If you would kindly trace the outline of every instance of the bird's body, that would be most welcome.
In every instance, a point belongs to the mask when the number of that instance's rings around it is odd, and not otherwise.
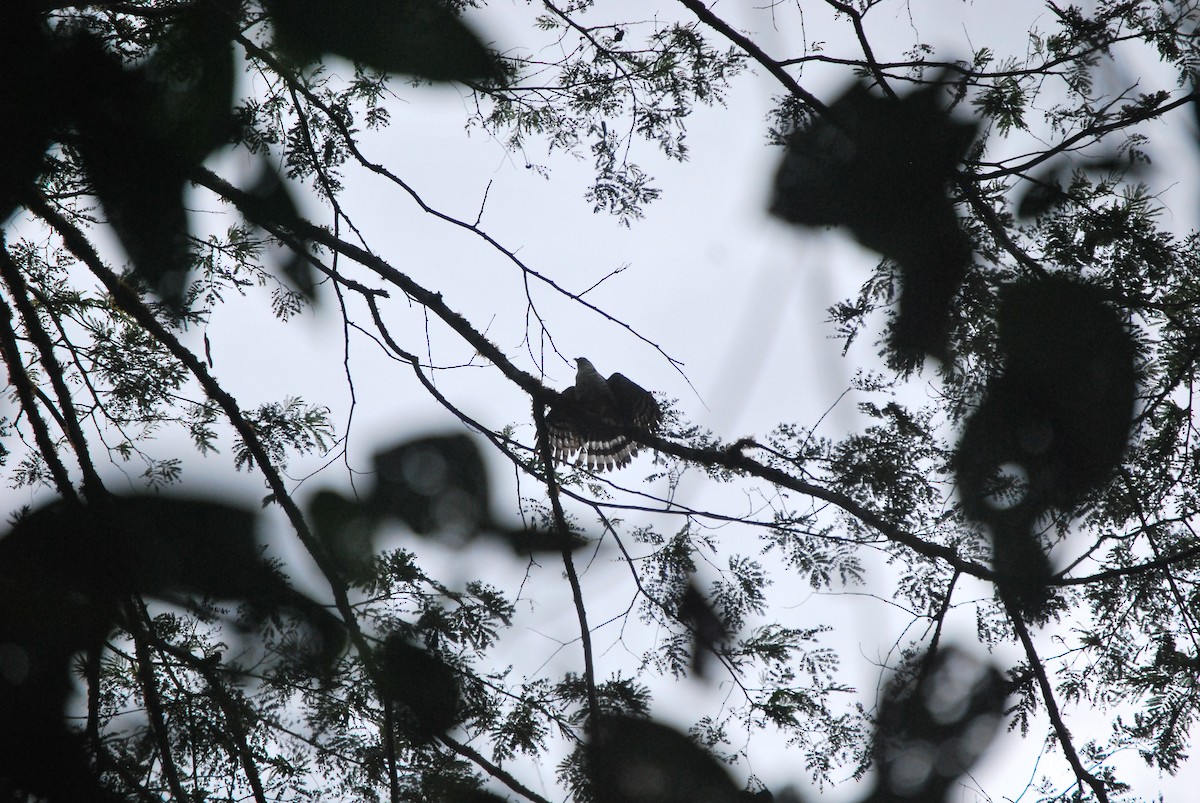
[[[553,459],[563,462],[574,461],[595,471],[609,470],[628,465],[640,448],[634,438],[639,429],[653,434],[661,424],[662,411],[652,394],[617,372],[605,379],[586,358],[578,358],[575,385],[561,392],[545,418]]]

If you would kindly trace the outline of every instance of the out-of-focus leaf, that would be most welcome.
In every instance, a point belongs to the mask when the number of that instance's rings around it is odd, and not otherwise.
[[[239,3],[235,0],[203,0],[173,15],[171,27],[156,48],[145,68],[160,113],[156,117],[139,121],[178,148],[182,159],[192,165],[199,164],[215,149],[230,142],[233,131],[231,110],[234,82],[234,60],[233,39]]]
[[[125,585],[112,575],[121,568],[109,552],[96,546],[99,539],[86,537],[83,509],[58,503],[24,517],[0,543],[0,792],[15,789],[52,800],[116,801],[100,787],[88,765],[80,736],[65,726],[65,705],[72,688],[70,668],[74,653],[100,643],[112,627],[116,614],[115,588]]]
[[[255,183],[247,192],[257,202],[256,211],[260,222],[270,222],[290,229],[299,219],[299,212],[284,180],[272,166],[263,161],[262,171]],[[304,255],[293,251],[280,266],[281,271],[292,287],[309,299],[315,299],[315,290],[312,266]],[[297,247],[307,247],[306,242],[297,242]]]
[[[407,732],[421,738],[428,738],[445,731],[457,724],[459,692],[457,680],[453,670],[437,657],[410,642],[398,632],[388,636],[379,653],[380,691],[386,698],[401,705]]]
[[[913,370],[925,355],[946,358],[949,306],[962,281],[971,253],[970,240],[961,230],[946,188],[976,134],[976,125],[953,121],[944,108],[938,86],[921,89],[899,99],[877,97],[860,81],[829,106],[828,114],[791,134],[774,183],[770,212],[786,221],[807,226],[845,225],[861,243],[887,256],[899,266],[902,287],[898,311],[892,320],[889,340],[895,367]]]
[[[41,18],[36,4],[30,0],[9,0],[0,5],[0,74],[5,77],[0,83],[0,117],[4,122],[3,144],[0,148],[0,226],[6,221],[33,186],[42,165],[42,157],[49,143],[51,134],[63,111],[62,105],[53,92],[53,72],[55,61],[50,41],[50,31]]]
[[[127,567],[121,592],[135,592],[157,595],[177,591],[189,592],[219,598],[231,598],[257,594],[263,583],[263,561],[255,536],[255,517],[245,510],[207,501],[154,496],[114,498],[92,511],[85,526],[92,535],[81,533],[79,537],[95,541],[100,545],[108,544],[116,561]]]
[[[683,734],[667,726],[647,720],[620,715],[603,715],[598,722],[591,723],[591,737],[586,749],[586,758],[593,799],[601,803],[732,803],[743,798],[724,768],[716,759]]]
[[[476,788],[453,788],[445,790],[437,789],[438,795],[437,799],[446,803],[507,803],[510,799]]]
[[[94,191],[118,237],[133,262],[135,273],[163,300],[176,307],[181,303],[190,263],[187,220],[183,204],[183,190],[190,166],[187,156],[188,148],[163,135],[163,126],[146,123],[158,119],[163,110],[153,86],[146,80],[144,68],[124,69],[119,58],[91,36],[76,35],[69,52],[71,69],[78,78],[73,99],[79,151]]]
[[[1017,216],[1023,219],[1036,218],[1070,201],[1072,196],[1063,187],[1064,179],[1070,185],[1070,175],[1065,167],[1070,166],[1093,175],[1119,174],[1128,178],[1138,175],[1148,162],[1145,158],[1139,158],[1140,151],[1131,148],[1126,155],[1113,151],[1105,153],[1089,151],[1085,158],[1075,159],[1064,156],[1059,158],[1058,164],[1039,176],[1026,176],[1027,186],[1017,202]]]
[[[874,745],[874,758],[878,775],[877,786],[866,803],[944,803],[950,788],[969,770],[993,739],[1005,705],[1004,679],[1000,672],[953,647],[943,647],[934,655],[923,659],[928,662],[915,683],[891,683],[885,693],[878,719]]]
[[[113,497],[85,508],[56,502],[26,516],[0,544],[5,580],[0,595],[6,611],[36,610],[48,607],[61,613],[48,621],[39,614],[26,623],[32,639],[54,638],[65,648],[80,650],[107,635],[116,601],[134,593],[178,600],[185,596],[245,600],[259,617],[290,611],[314,630],[309,643],[324,657],[331,657],[342,648],[344,637],[339,623],[328,611],[290,587],[282,576],[263,558],[254,533],[254,515],[244,510],[212,502],[155,496]],[[8,616],[8,627],[21,623],[20,617]],[[46,630],[45,621],[59,622],[58,627]]]
[[[179,600],[181,595],[246,600],[260,618],[285,612],[294,613],[312,632],[303,641],[314,663],[329,664],[343,646],[344,636],[337,620],[322,607],[292,589],[272,566],[264,561],[254,540],[254,516],[239,509],[203,501],[142,496],[104,499],[90,506],[57,502],[24,516],[0,542],[0,790],[6,778],[27,791],[55,800],[115,801],[97,786],[74,734],[64,726],[64,706],[71,690],[70,667],[75,653],[98,646],[115,626],[119,603],[134,593]]]
[[[374,566],[373,557],[375,549],[373,539],[375,519],[366,506],[344,497],[334,491],[324,490],[317,493],[309,503],[309,512],[316,534],[332,558],[351,581],[360,583],[372,578]]]
[[[376,485],[372,505],[380,513],[398,518],[418,534],[440,534],[470,537],[489,524],[490,518],[489,491],[486,470],[476,444],[467,435],[454,435],[429,437],[409,442],[375,456]]]
[[[982,485],[996,466],[1011,462],[1023,467],[1028,478],[1027,500],[1031,504],[1069,509],[1118,467],[1128,441],[1136,389],[1134,342],[1118,314],[1104,302],[1098,289],[1061,279],[1004,287],[998,314],[998,347],[1004,358],[1004,372],[990,383],[983,404],[967,425],[960,445],[959,468],[964,501],[975,515],[986,517],[992,506]]]
[[[743,803],[803,803],[803,799],[793,786],[782,789],[777,795],[773,793],[768,789],[764,788],[755,792],[743,791],[739,799]]]
[[[1052,170],[1046,175],[1036,180],[1031,181],[1027,189],[1022,193],[1017,206],[1017,215],[1024,219],[1036,218],[1057,207],[1069,199],[1067,193],[1062,189],[1060,171]]]
[[[946,199],[946,184],[954,179],[958,165],[975,136],[976,125],[953,121],[941,105],[938,86],[920,89],[895,100],[874,95],[866,84],[858,82],[829,106],[828,115],[792,133],[776,176],[770,207],[772,213],[789,222],[810,226],[846,225],[868,239],[884,238],[905,219],[919,224],[919,212]]]
[[[403,73],[438,81],[468,81],[492,79],[496,74],[494,57],[475,34],[446,3],[439,0],[344,0],[336,5],[318,0],[270,0],[269,7],[278,43],[302,62],[310,61],[325,53],[332,53],[385,71]]]
[[[144,64],[128,68],[95,37],[78,31],[70,36],[63,53],[66,105],[74,116],[79,151],[94,190],[134,266],[135,273],[169,305],[177,308],[181,304],[191,263],[183,192],[191,170],[232,135],[230,108],[233,90],[233,35],[238,4],[232,0],[204,0],[179,13],[158,47]]]
[[[692,662],[695,673],[700,677],[704,677],[707,658],[710,652],[714,652],[725,642],[729,635],[725,624],[708,601],[692,582],[689,582],[679,604],[678,613],[680,620],[689,626],[693,636]]]
[[[1028,602],[1036,602],[1050,571],[1033,528],[1038,517],[1052,507],[1068,512],[1111,475],[1119,465],[1128,442],[1136,393],[1135,352],[1132,338],[1117,313],[1106,304],[1097,289],[1057,277],[1041,282],[1007,286],[1001,291],[997,343],[1004,360],[1003,373],[990,381],[982,403],[966,424],[957,451],[956,470],[965,513],[992,528],[997,579]],[[1017,487],[1005,489],[1006,476],[1020,478]]]
[[[414,532],[456,542],[482,535],[500,540],[519,555],[546,551],[577,550],[589,542],[574,532],[565,539],[557,533],[531,528],[507,528],[491,520],[488,478],[483,459],[473,440],[462,434],[442,436],[432,436],[410,441],[376,454],[374,461],[376,484],[363,504],[349,501],[332,492],[323,492],[313,499],[312,512],[325,545],[352,578],[371,570],[366,561],[374,548],[371,538],[380,519],[397,518]]]
[[[1039,621],[1045,618],[1044,612],[1050,597],[1048,585],[1054,571],[1046,547],[1037,528],[1037,509],[1027,506],[1017,506],[1010,511],[993,517],[990,524],[990,536],[992,544],[992,567],[995,574],[995,581],[1002,595],[1016,604],[1017,608],[1033,621]]]
[[[536,552],[561,552],[564,546],[564,540],[562,536],[552,531],[528,528],[496,533],[508,543],[517,555],[526,555]],[[565,545],[569,550],[574,551],[582,548],[589,543],[588,539],[576,533],[571,533],[565,540]]]

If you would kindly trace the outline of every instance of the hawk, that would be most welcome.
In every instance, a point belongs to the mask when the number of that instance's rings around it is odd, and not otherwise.
[[[614,373],[606,380],[586,358],[576,358],[577,371],[575,384],[561,392],[545,417],[552,457],[566,463],[578,454],[575,465],[585,465],[593,471],[609,470],[628,465],[640,449],[628,431],[632,429],[655,433],[661,424],[662,410],[652,394],[619,373]]]

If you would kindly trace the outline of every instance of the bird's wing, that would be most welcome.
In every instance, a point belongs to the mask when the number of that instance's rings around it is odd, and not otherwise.
[[[662,412],[654,396],[619,373],[613,375],[599,387],[581,390],[578,385],[563,390],[546,414],[546,428],[554,460],[568,462],[578,454],[576,463],[598,471],[609,470],[627,465],[638,452],[638,445],[624,430],[633,427],[653,432],[661,425]]]
[[[662,411],[657,401],[651,393],[619,373],[614,373],[609,377],[607,384],[617,406],[623,424],[629,424],[653,433],[658,429],[662,421]]]
[[[558,399],[550,406],[545,419],[550,445],[555,458],[567,460],[585,444],[577,422],[579,406],[575,387],[569,387],[558,394]]]

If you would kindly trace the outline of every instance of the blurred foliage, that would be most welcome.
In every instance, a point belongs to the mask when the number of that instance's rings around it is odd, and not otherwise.
[[[796,128],[786,142],[785,153],[775,178],[770,211],[787,222],[809,226],[844,225],[862,244],[879,252],[899,266],[901,288],[899,306],[890,326],[891,363],[904,371],[913,371],[927,355],[949,358],[948,308],[957,292],[970,258],[971,242],[960,229],[947,187],[976,135],[976,125],[954,121],[943,108],[938,80],[899,99],[874,96],[865,83],[857,83],[830,105],[820,119]]]

